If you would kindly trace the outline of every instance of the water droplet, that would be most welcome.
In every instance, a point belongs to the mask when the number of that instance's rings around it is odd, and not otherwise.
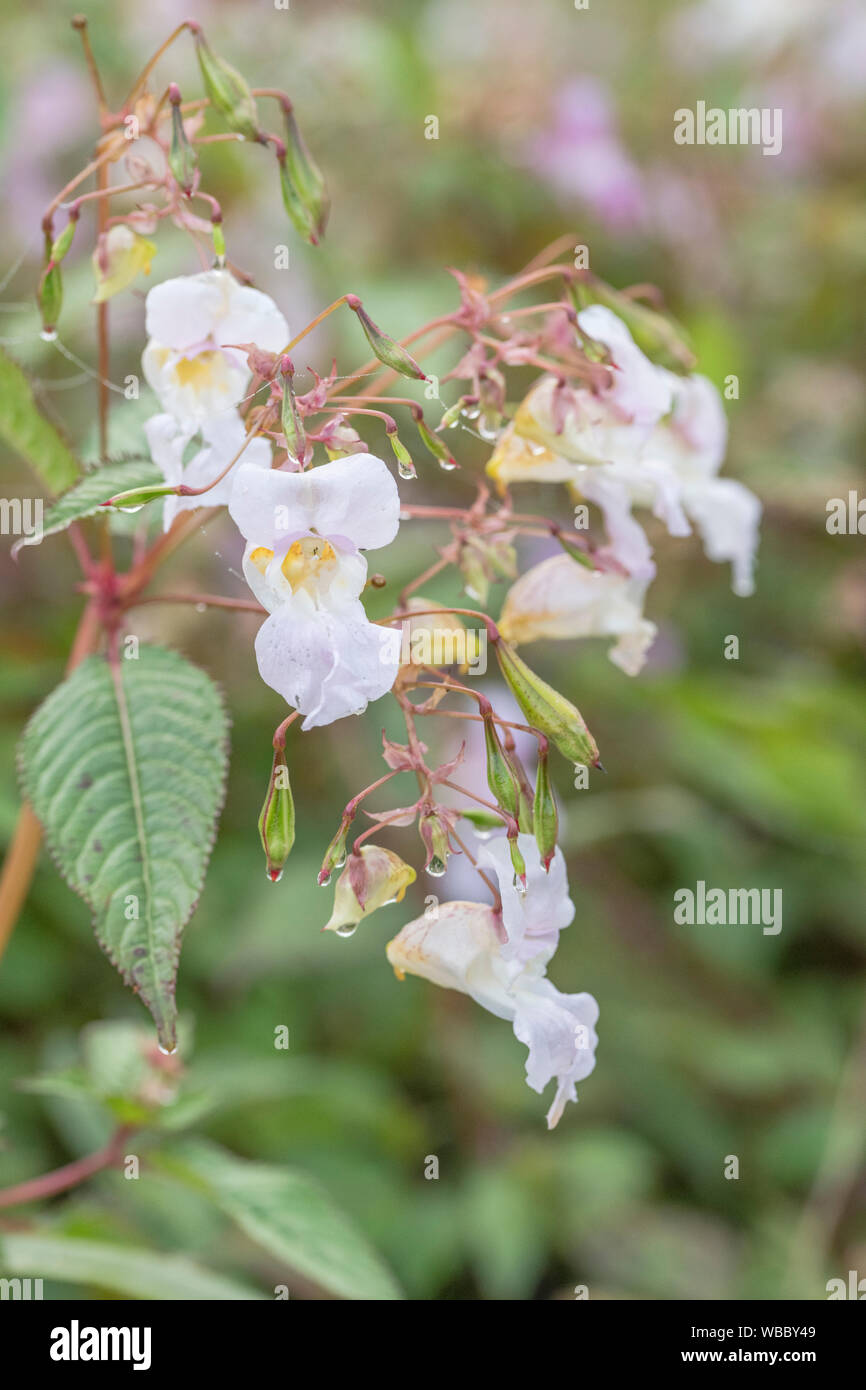
[[[226,264],[226,256],[223,254],[216,256],[215,263],[215,269],[224,269]]]
[[[545,453],[545,449],[543,445],[535,442],[529,442],[529,452],[534,456],[540,456]]]
[[[336,934],[342,938],[348,938],[352,936],[357,929],[357,923],[349,923],[336,928]]]
[[[139,512],[144,508],[144,503],[131,506],[119,506],[115,507],[115,510],[126,514],[134,514]]]
[[[413,464],[400,461],[398,464],[398,471],[401,478],[408,480],[413,479],[417,477],[417,473]]]
[[[275,870],[266,869],[266,875],[269,881],[275,883],[280,882],[283,876],[283,869]]]
[[[461,413],[466,419],[471,420],[477,419],[481,413],[480,406],[476,405],[464,407]]]
[[[494,426],[482,423],[478,427],[478,432],[482,439],[488,442],[494,442],[498,437],[498,429]]]
[[[440,877],[444,875],[447,867],[444,861],[435,855],[426,867],[426,872],[433,877]]]
[[[458,467],[456,461],[449,459],[443,459],[445,458],[439,460],[440,467],[445,471],[452,471]]]
[[[347,851],[344,849],[339,855],[335,861],[335,868],[341,869],[345,866],[347,855]]]
[[[164,1048],[161,1043],[158,1046],[158,1050],[162,1055],[169,1056],[176,1055],[177,1050],[176,1044],[173,1048]]]
[[[56,330],[50,329],[45,329],[40,332],[40,338],[46,342],[53,342],[57,340],[57,334]]]
[[[195,603],[195,611],[202,614],[206,613],[207,609],[207,605],[204,603]]]
[[[527,887],[526,883],[522,877],[515,873],[512,882],[515,889],[520,896],[525,896],[527,891]]]

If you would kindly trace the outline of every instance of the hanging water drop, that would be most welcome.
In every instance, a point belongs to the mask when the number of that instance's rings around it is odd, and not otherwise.
[[[452,471],[458,467],[458,465],[455,460],[450,459],[440,458],[439,460],[440,468],[445,471]]]
[[[320,886],[326,887],[331,883],[332,875],[329,870],[328,872],[321,874],[317,880]]]
[[[113,510],[127,514],[134,514],[140,512],[146,504],[142,503],[131,506],[116,506]]]
[[[437,856],[433,856],[426,868],[426,872],[433,877],[440,877],[444,875],[447,867],[445,862]]]
[[[276,870],[266,869],[266,875],[269,881],[275,883],[280,882],[283,876],[283,870],[281,869]]]
[[[56,330],[52,329],[43,329],[40,333],[40,338],[46,342],[52,342],[56,341],[58,336]]]
[[[522,897],[526,895],[527,887],[525,881],[515,873],[513,877],[513,886],[519,895]]]
[[[348,938],[352,936],[357,929],[357,923],[349,923],[336,928],[336,935],[342,938]]]
[[[195,604],[195,611],[202,614],[206,613],[207,609],[207,605],[202,602]]]
[[[177,1051],[177,1047],[176,1045],[170,1048],[166,1048],[160,1042],[158,1045],[158,1050],[162,1055],[169,1056],[175,1055]]]
[[[417,477],[417,473],[413,464],[400,461],[398,464],[398,471],[401,478],[408,480],[413,479]]]

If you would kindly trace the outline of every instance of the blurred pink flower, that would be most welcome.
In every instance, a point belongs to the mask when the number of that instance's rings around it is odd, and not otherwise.
[[[641,173],[621,142],[612,103],[606,86],[594,77],[579,77],[562,87],[555,98],[553,123],[532,142],[529,153],[532,166],[562,197],[582,199],[603,223],[618,230],[636,229],[643,225],[647,213]]]

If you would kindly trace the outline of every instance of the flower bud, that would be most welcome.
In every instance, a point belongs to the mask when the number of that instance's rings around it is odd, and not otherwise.
[[[118,223],[100,238],[92,258],[93,269],[97,287],[93,302],[98,304],[104,302],[128,286],[139,273],[149,274],[152,260],[157,249],[154,243],[141,236],[122,223]]]
[[[566,553],[585,568],[592,570],[596,568],[591,556],[585,550],[580,548],[575,542],[568,538],[562,530],[558,528],[552,532],[555,538]]]
[[[444,443],[438,436],[432,433],[427,426],[419,408],[417,413],[413,412],[413,417],[418,431],[425,446],[429,451],[439,462],[441,467],[447,471],[451,471],[459,467],[457,462]]]
[[[346,860],[346,843],[348,831],[351,823],[351,816],[344,815],[338,830],[327,848],[317,879],[319,886],[328,886],[333,870],[342,868]]]
[[[361,919],[387,904],[401,901],[407,888],[416,878],[415,870],[391,851],[370,843],[351,853],[336,885],[333,912],[324,930],[334,931],[341,936],[351,936]]]
[[[195,185],[198,166],[198,157],[186,134],[181,109],[181,96],[176,84],[172,83],[169,89],[169,98],[172,108],[172,124],[168,162],[171,173],[185,195],[189,196]]]
[[[281,194],[286,213],[297,231],[304,239],[314,246],[318,244],[319,236],[314,215],[301,196],[289,173],[285,152],[278,154],[278,160]]]
[[[399,438],[396,429],[386,429],[392,450],[397,460],[399,475],[405,479],[414,479],[417,475],[414,463],[408,450]]]
[[[522,893],[526,891],[527,883],[526,864],[518,842],[517,828],[516,823],[509,828],[508,835],[508,843],[512,865],[515,873],[516,885]]]
[[[70,213],[66,226],[51,247],[49,259],[57,264],[62,260],[70,249],[80,213],[74,208]]]
[[[280,362],[280,371],[282,378],[281,430],[285,438],[287,451],[292,459],[303,465],[306,453],[306,437],[302,419],[296,400],[292,382],[294,373],[293,363],[285,354]]]
[[[179,495],[179,489],[177,485],[170,485],[166,484],[132,489],[116,494],[99,505],[103,507],[113,507],[121,511],[137,511],[151,502],[170,495]]]
[[[312,157],[299,129],[291,106],[284,105],[286,128],[286,146],[285,161],[287,173],[301,202],[305,205],[314,229],[319,237],[323,236],[329,211],[329,202],[322,174]]]
[[[598,748],[579,711],[574,705],[532,671],[507,642],[500,637],[495,644],[500,667],[529,724],[546,735],[569,761],[600,767]]]
[[[279,880],[295,839],[295,812],[284,748],[277,748],[274,753],[272,772],[268,791],[258,822],[259,831],[266,858],[268,876],[274,883]]]
[[[37,300],[40,312],[44,334],[53,335],[60,315],[63,297],[62,278],[59,266],[53,258],[54,243],[50,230],[45,230],[45,263],[37,288]]]
[[[549,776],[547,748],[540,750],[536,779],[532,824],[542,863],[547,873],[555,853],[558,834],[558,814]]]
[[[261,135],[256,104],[246,81],[236,69],[215,54],[207,42],[200,28],[196,26],[194,32],[197,55],[206,91],[215,109],[226,121],[230,129],[252,141],[258,141]]]
[[[451,852],[448,830],[449,815],[442,808],[435,808],[421,815],[418,826],[420,835],[426,850],[425,868],[428,874],[435,877],[442,876],[446,871],[448,858]]]
[[[379,361],[391,369],[408,378],[426,380],[426,375],[417,363],[405,349],[376,325],[363,308],[360,300],[354,293],[346,296],[346,304],[357,316],[372,350]]]

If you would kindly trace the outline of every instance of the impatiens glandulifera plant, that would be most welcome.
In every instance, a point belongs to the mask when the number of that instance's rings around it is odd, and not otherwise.
[[[743,484],[721,477],[727,426],[717,388],[698,374],[686,338],[664,311],[572,264],[565,237],[500,287],[455,271],[459,303],[398,342],[377,324],[355,293],[344,292],[293,337],[278,306],[231,261],[219,200],[201,187],[198,149],[225,138],[261,145],[275,154],[285,208],[298,233],[316,245],[327,223],[326,188],[284,93],[251,89],[190,21],[156,52],[118,112],[109,111],[96,76],[103,128],[95,159],[53,200],[44,218],[46,256],[37,291],[46,337],[56,340],[62,307],[62,265],[91,200],[97,207],[96,279],[101,451],[98,465],[78,478],[71,454],[36,413],[14,440],[23,452],[49,460],[45,483],[61,493],[45,513],[43,539],[65,532],[81,565],[85,607],[65,681],[34,714],[21,740],[21,778],[26,801],[0,892],[0,935],[7,935],[25,893],[42,831],[61,872],[92,909],[99,943],[155,1019],[160,1056],[174,1058],[177,1041],[175,990],[181,937],[201,889],[223,793],[228,742],[225,703],[207,674],[161,646],[126,652],[125,616],[143,602],[184,602],[261,614],[254,658],[274,698],[274,731],[262,739],[264,798],[258,826],[269,879],[290,881],[296,820],[291,778],[322,729],[392,699],[405,723],[405,743],[383,737],[384,774],[349,798],[323,856],[318,882],[335,890],[327,930],[346,938],[386,903],[400,902],[420,873],[440,878],[458,854],[476,871],[477,897],[439,904],[406,924],[386,949],[393,968],[465,993],[512,1026],[527,1050],[526,1081],[539,1093],[556,1082],[547,1122],[553,1127],[595,1063],[597,1004],[589,994],[561,994],[545,973],[573,910],[558,834],[556,783],[563,769],[602,770],[597,743],[571,695],[552,688],[517,649],[539,638],[612,637],[611,659],[631,676],[639,673],[656,632],[643,610],[656,561],[636,510],[649,508],[674,537],[698,528],[710,559],[731,562],[736,593],[750,593],[760,505]],[[114,462],[108,455],[108,304],[153,265],[166,218],[191,237],[201,268],[157,284],[147,294],[142,369],[155,398],[141,458]],[[218,513],[244,538],[243,570],[250,598],[155,590],[162,562]],[[380,620],[369,620],[363,594],[388,583],[388,546],[416,520],[441,522],[442,542]],[[298,347],[317,324],[342,307],[354,314],[374,357],[360,364],[301,364]],[[207,96],[186,101],[174,83],[156,97],[148,88],[157,59],[186,31],[195,44]],[[486,644],[523,718],[511,719],[465,673]],[[444,763],[431,757],[418,726],[457,719],[467,742]],[[130,549],[113,518],[159,504],[164,532],[149,545],[145,526]],[[534,482],[560,483],[562,505],[555,517],[524,509],[515,492]],[[427,381],[424,357],[451,341],[461,349],[439,383]],[[432,467],[451,478],[448,504],[414,500]],[[437,582],[451,570],[460,577],[467,603],[454,606],[436,597]],[[469,434],[487,452],[480,476],[451,443]],[[373,812],[366,803],[400,776],[413,789]],[[377,841],[386,827],[415,832],[404,857]],[[488,786],[468,786],[466,746],[478,748]],[[520,547],[525,538],[550,553],[520,576]],[[261,125],[258,101],[277,101],[281,135]],[[375,457],[364,434],[382,426],[393,459]],[[492,583],[510,581],[500,616],[486,612]],[[4,391],[21,387],[14,364],[0,364]],[[393,389],[400,381],[422,383],[425,403]],[[110,212],[120,192],[139,194],[133,211]],[[109,184],[109,168],[124,159],[130,182]],[[440,402],[438,384],[453,384],[454,402]],[[203,133],[212,112],[229,130]],[[366,552],[374,549],[378,574],[369,576]],[[534,766],[514,737],[535,748]]]

